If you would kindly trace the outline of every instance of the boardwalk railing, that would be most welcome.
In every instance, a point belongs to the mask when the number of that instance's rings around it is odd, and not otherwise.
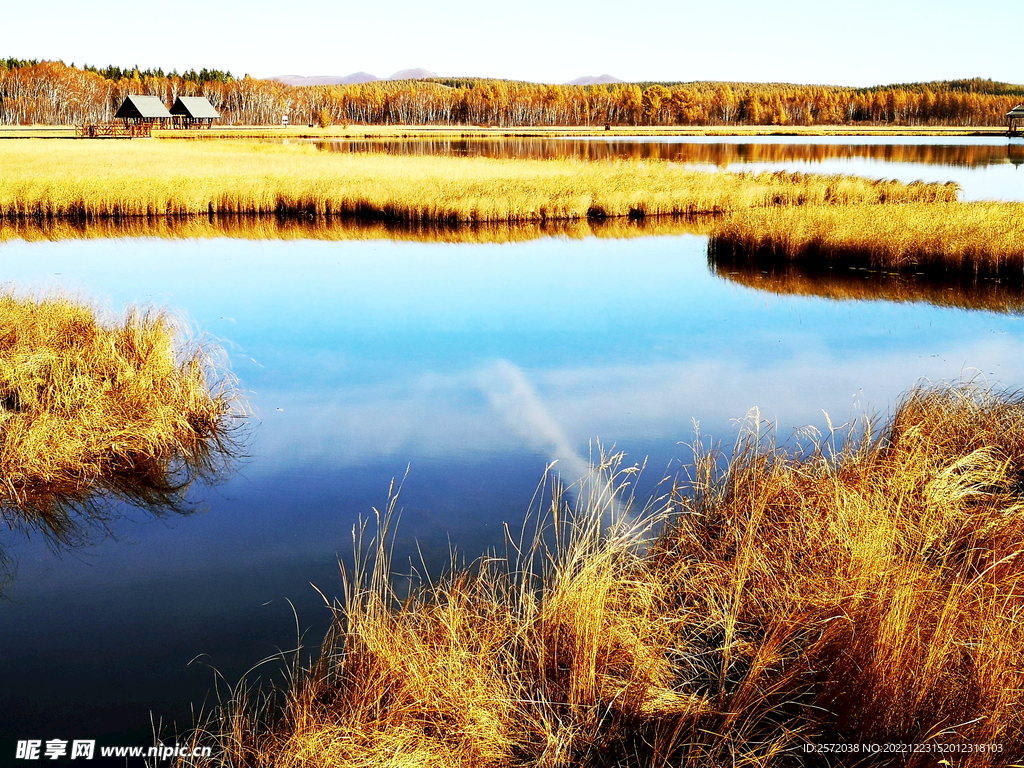
[[[117,138],[127,138],[150,137],[152,133],[152,123],[127,124],[119,123],[102,123],[100,124],[82,124],[75,127],[76,136],[82,138],[102,138],[106,137]]]

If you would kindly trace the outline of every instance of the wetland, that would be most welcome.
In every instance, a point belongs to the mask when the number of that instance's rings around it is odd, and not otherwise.
[[[450,546],[471,562],[490,549],[506,551],[506,527],[518,530],[551,461],[568,486],[584,477],[601,444],[647,467],[629,482],[639,499],[657,492],[659,481],[694,465],[694,421],[706,439],[732,446],[751,408],[784,441],[807,425],[824,433],[869,412],[886,420],[917,383],[964,382],[1013,390],[1024,386],[1021,281],[897,272],[875,265],[814,270],[799,260],[733,262],[709,251],[711,221],[524,223],[475,228],[270,218],[60,222],[8,221],[0,231],[1,282],[22,290],[75,292],[115,311],[129,303],[172,309],[224,350],[253,416],[244,458],[229,477],[188,488],[192,514],[166,516],[115,500],[103,525],[70,548],[18,530],[3,532],[9,582],[4,589],[3,739],[95,736],[109,743],[149,739],[150,717],[188,728],[194,706],[210,703],[215,669],[232,683],[260,660],[296,646],[295,615],[307,633],[307,662],[334,617],[310,582],[331,598],[344,593],[337,560],[351,557],[351,529],[374,508],[386,508],[391,479],[403,477],[393,571],[408,572],[411,564],[438,574],[450,561]],[[963,201],[1008,204],[1024,201],[1018,142],[997,138],[774,138],[551,139],[540,142],[321,144],[308,161],[353,149],[369,154],[477,154],[485,157],[650,162],[729,170],[847,174],[873,179],[959,183]],[[253,674],[282,681],[280,665],[268,664]]]

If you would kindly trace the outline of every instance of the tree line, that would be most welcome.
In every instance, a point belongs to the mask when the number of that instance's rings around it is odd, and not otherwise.
[[[833,125],[979,126],[1004,124],[1006,112],[1024,99],[1024,87],[978,79],[857,88],[811,85],[747,83],[632,83],[580,86],[469,78],[297,87],[214,69],[171,71],[67,66],[61,62],[0,59],[0,124],[67,124],[109,122],[127,94],[155,95],[169,105],[179,96],[205,95],[222,115],[222,124],[278,125],[286,115],[291,123],[315,123],[323,114],[339,124],[421,124],[515,126],[630,126]]]
[[[119,81],[123,79],[145,79],[160,78],[179,79],[201,85],[207,82],[227,83],[235,80],[231,72],[204,68],[200,70],[190,69],[180,74],[175,69],[165,75],[162,68],[140,70],[137,64],[134,68],[126,69],[112,65],[102,68],[90,65],[83,65],[82,69],[99,75],[109,81]],[[69,66],[74,67],[73,63]]]

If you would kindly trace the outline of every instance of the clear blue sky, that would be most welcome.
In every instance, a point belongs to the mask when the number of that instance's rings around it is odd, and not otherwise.
[[[979,76],[1024,83],[1024,62],[1020,49],[1024,5],[1018,0],[951,1],[862,0],[843,4],[819,0],[729,0],[662,2],[639,0],[628,10],[622,0],[577,1],[525,0],[515,3],[401,0],[384,3],[319,0],[300,2],[181,0],[169,3],[126,3],[121,0],[6,3],[0,34],[0,57],[61,59],[66,62],[183,69],[209,67],[260,77],[278,75],[344,75],[361,69],[383,78],[402,68],[424,67],[441,75],[487,76],[561,83],[583,75],[608,73],[627,80],[696,80],[780,81],[859,85]]]

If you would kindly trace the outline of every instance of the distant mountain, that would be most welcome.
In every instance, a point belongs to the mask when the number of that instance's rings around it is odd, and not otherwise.
[[[294,75],[272,77],[267,79],[278,81],[293,86],[334,85],[343,84],[356,84],[377,81],[381,79],[371,74],[361,71],[345,76],[317,76],[309,77]]]
[[[380,79],[374,75],[363,71],[360,71],[346,76],[338,80],[338,84],[357,84],[376,81]]]
[[[568,82],[566,85],[587,85],[608,84],[623,83],[625,81],[608,74],[604,74],[599,76],[584,76]]]
[[[392,81],[428,79],[441,79],[437,73],[423,68],[401,70],[386,78],[380,78],[363,71],[357,72],[344,76],[309,76],[291,75],[270,77],[265,79],[274,80],[291,86],[310,86],[356,84],[374,82],[383,80]],[[591,85],[624,83],[625,81],[608,74],[603,74],[599,76],[586,76],[570,81],[565,85]],[[480,78],[469,78],[474,81]]]
[[[296,75],[276,76],[265,79],[274,80],[288,85],[297,86],[338,85],[345,84],[358,84],[378,81],[383,79],[366,72],[361,71],[344,76],[314,76],[310,77]],[[438,74],[422,68],[400,70],[386,79],[392,81],[437,78]]]
[[[439,78],[438,74],[422,68],[416,68],[414,69],[406,69],[396,72],[387,79],[392,81],[399,80],[411,80],[418,79]]]

